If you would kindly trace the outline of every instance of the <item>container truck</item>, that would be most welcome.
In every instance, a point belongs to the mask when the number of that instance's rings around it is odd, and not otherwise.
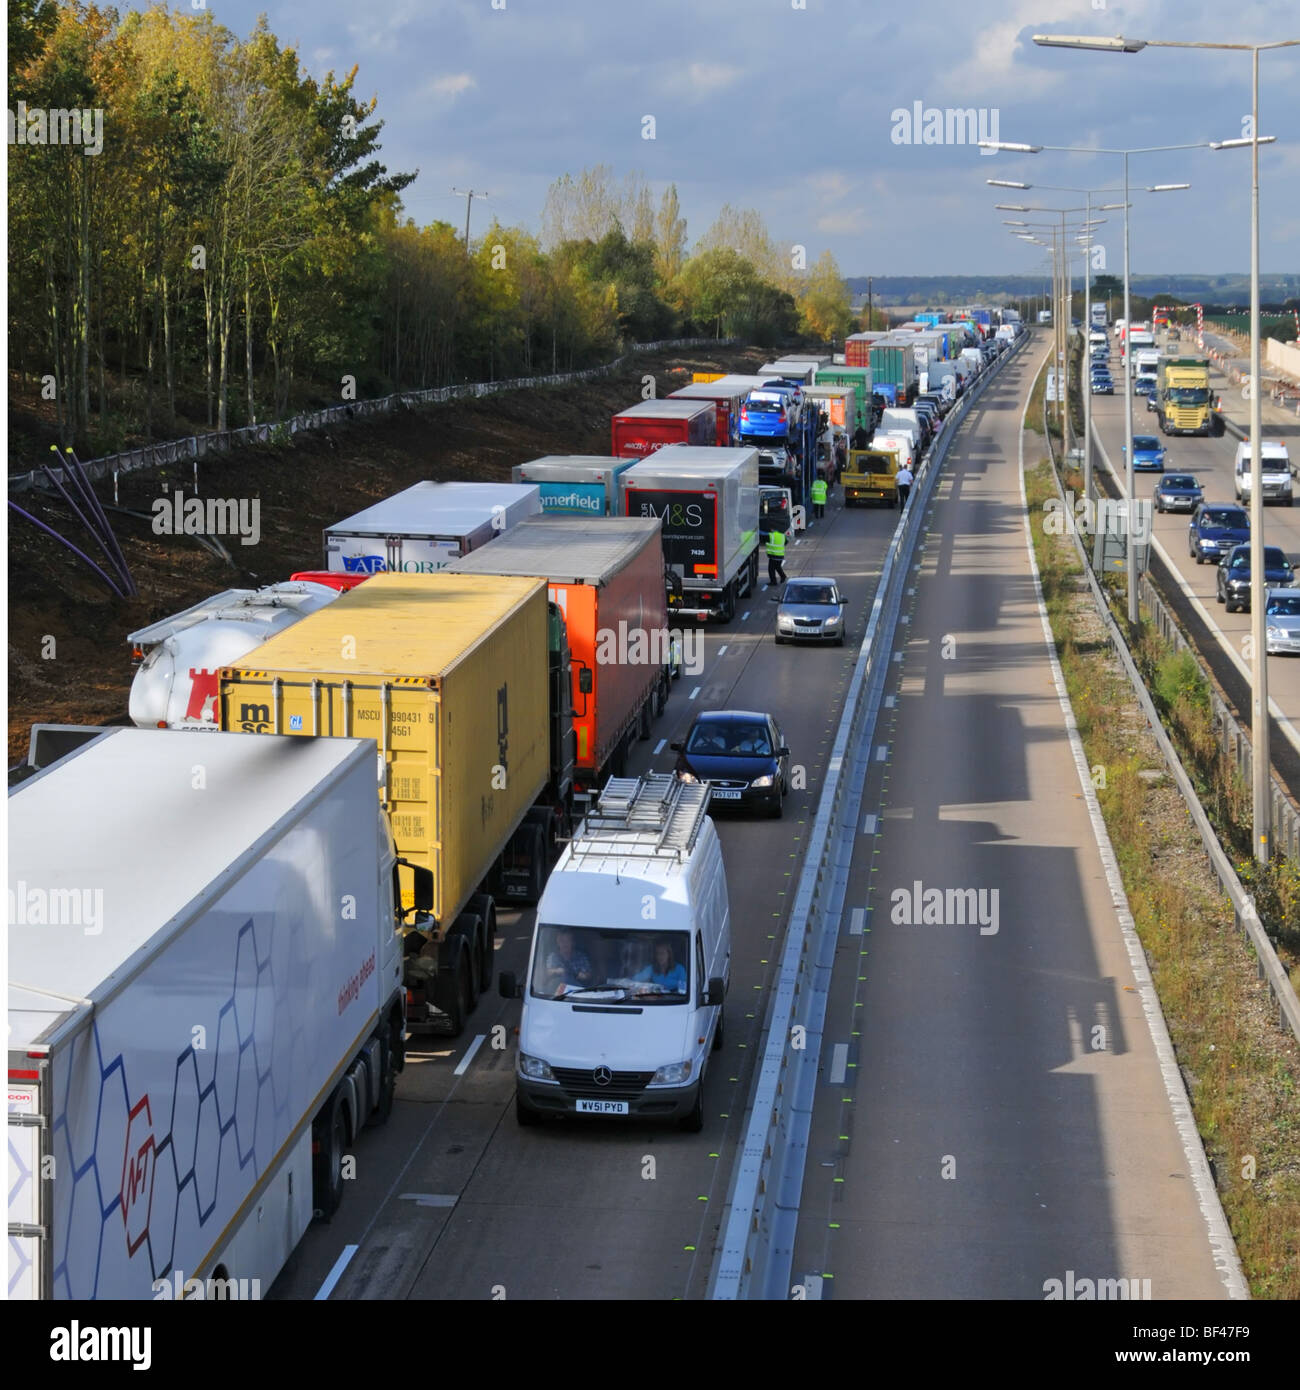
[[[580,794],[594,790],[608,775],[624,776],[627,752],[635,737],[649,738],[652,720],[663,710],[669,694],[672,652],[665,593],[665,567],[658,517],[611,517],[594,526],[573,517],[547,517],[524,522],[497,543],[455,563],[448,572],[471,575],[536,576],[546,580],[549,602],[558,608],[565,624],[571,665],[571,706],[576,748],[574,783]]]
[[[511,475],[515,484],[535,484],[539,491],[542,513],[548,515],[608,516],[617,514],[620,495],[617,480],[619,473],[630,465],[630,460],[604,456],[567,455],[542,457],[514,467]]]
[[[681,613],[701,621],[712,617],[726,623],[734,615],[736,600],[756,589],[759,559],[759,453],[753,446],[727,449],[671,446],[622,474],[625,516],[661,518],[664,562],[680,576],[683,593]]]
[[[860,333],[847,336],[845,343],[844,362],[846,366],[867,367],[870,363],[870,351],[872,343],[883,335],[879,333]],[[817,379],[822,379],[820,372]]]
[[[623,458],[641,459],[667,445],[707,446],[715,444],[717,437],[716,408],[711,400],[677,399],[670,398],[644,401],[613,416],[611,424],[612,453]]]
[[[897,487],[895,478],[899,465],[899,456],[897,452],[883,447],[877,438],[877,446],[866,450],[849,450],[847,464],[842,479],[846,507],[857,503],[881,502],[891,505],[897,502]]]
[[[947,322],[947,318],[944,313],[933,311],[925,311],[915,315],[916,321],[927,324],[934,325],[942,324]]]
[[[228,589],[177,614],[128,634],[132,658],[138,667],[131,686],[128,707],[130,719],[136,726],[215,732],[220,728],[217,713],[218,670],[253,650],[264,641],[336,599],[340,590],[328,584],[290,581],[271,585],[259,590]]]
[[[913,347],[909,344],[883,342],[872,345],[870,352],[870,366],[873,384],[893,384],[909,403],[916,395],[916,363]]]
[[[573,746],[568,649],[563,620],[548,604],[545,580],[443,572],[428,574],[381,574],[257,650],[254,664],[221,671],[221,727],[242,733],[371,737],[379,747],[377,792],[401,856],[433,873],[430,918],[407,934],[405,961],[408,1028],[459,1033],[492,973],[496,897],[532,902],[540,895],[554,845],[568,831],[573,786]]]
[[[693,383],[671,392],[667,399],[675,400],[712,401],[716,411],[716,443],[723,447],[731,447],[739,442],[740,409],[749,390],[711,383]]]
[[[819,368],[815,379],[815,386],[851,386],[855,393],[855,418],[851,433],[860,427],[870,431],[874,426],[874,414],[872,406],[873,386],[872,373],[869,366],[852,366],[845,364]]]
[[[1211,407],[1209,361],[1203,357],[1168,357],[1161,360],[1157,389],[1157,413],[1161,430],[1165,435],[1176,434],[1210,435],[1214,419]]]
[[[404,1057],[402,951],[394,884],[405,873],[417,912],[426,909],[433,893],[428,871],[401,865],[376,801],[374,743],[365,739],[253,739],[220,732],[205,740],[197,767],[194,742],[165,731],[103,728],[9,792],[9,1297],[78,1300],[259,1297],[268,1290],[316,1213],[330,1217],[343,1198],[345,1156],[364,1125],[387,1120]]]
[[[819,363],[813,360],[784,359],[779,361],[767,363],[760,368],[760,375],[772,379],[796,380],[805,385],[811,384]]]
[[[431,573],[493,539],[529,515],[541,514],[540,490],[535,486],[497,483],[423,481],[324,530],[325,568],[334,571],[371,574],[382,572]]]
[[[826,411],[827,418],[826,442],[833,447],[836,437],[849,438],[858,426],[856,388],[851,385],[825,385],[819,382],[805,389],[805,396],[812,404],[814,409]]]

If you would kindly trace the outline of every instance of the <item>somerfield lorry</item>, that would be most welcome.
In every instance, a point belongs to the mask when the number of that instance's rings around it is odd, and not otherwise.
[[[552,697],[571,688],[564,622],[549,608],[544,580],[444,572],[430,574],[380,574],[257,650],[254,665],[225,668],[221,676],[221,727],[243,733],[373,738],[378,746],[378,779],[372,786],[388,818],[399,854],[434,875],[430,920],[407,932],[405,964],[408,1027],[413,1031],[442,1030],[457,1036],[493,972],[496,896],[532,902],[541,894],[555,841],[568,830],[573,781],[573,738],[569,702]]]
[[[428,871],[402,869],[375,797],[374,744],[362,739],[255,739],[217,732],[203,740],[197,767],[195,741],[165,730],[101,729],[11,790],[9,798],[9,1297],[84,1300],[258,1297],[266,1293],[316,1212],[329,1217],[343,1198],[345,1156],[363,1125],[387,1120],[403,1055],[402,941],[396,930],[395,882],[404,873],[416,905],[429,905]]]
[[[177,614],[129,634],[133,662],[138,665],[129,696],[129,716],[141,728],[171,728],[216,732],[220,727],[216,708],[219,668],[241,658],[264,641],[338,598],[339,589],[317,582],[281,582],[259,590],[232,589],[221,592]]]
[[[325,564],[328,570],[371,574],[381,572],[431,573],[495,538],[526,517],[542,512],[539,490],[535,486],[498,483],[422,481],[324,530]]]
[[[703,621],[711,617],[727,623],[734,614],[737,599],[755,591],[759,560],[759,451],[752,447],[724,448],[679,446],[665,448],[621,475],[625,516],[660,518],[662,525],[661,537],[665,564],[679,574],[683,591],[679,613]]]
[[[1205,357],[1167,357],[1161,359],[1156,394],[1156,410],[1162,432],[1167,435],[1174,434],[1208,435],[1212,433],[1214,415],[1211,407],[1209,363]]]
[[[611,452],[618,457],[640,459],[670,444],[702,446],[715,444],[717,439],[716,408],[712,400],[671,398],[644,401],[613,416],[611,423]]]
[[[546,517],[526,521],[497,542],[455,563],[448,572],[470,575],[538,576],[547,581],[548,599],[563,615],[571,666],[570,698],[576,744],[575,785],[579,793],[594,790],[607,775],[622,775],[632,741],[649,737],[652,719],[661,713],[669,695],[673,637],[668,628],[663,555],[658,518],[609,517],[596,525],[571,517]]]
[[[512,471],[513,483],[537,485],[543,515],[571,515],[600,516],[617,515],[620,497],[617,479],[622,470],[630,465],[631,460],[602,456],[544,456],[514,467]]]

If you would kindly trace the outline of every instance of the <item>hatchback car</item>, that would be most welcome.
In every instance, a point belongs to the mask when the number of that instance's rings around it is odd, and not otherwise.
[[[772,387],[752,392],[742,404],[740,415],[740,433],[743,438],[786,438],[798,412],[788,388]]]
[[[775,720],[770,714],[740,710],[703,711],[695,717],[685,739],[669,745],[677,753],[676,774],[682,781],[707,783],[711,789],[710,804],[760,807],[773,817],[780,817],[788,784],[789,749]]]
[[[778,603],[775,643],[802,640],[829,641],[843,646],[845,638],[845,601],[834,579],[802,576],[788,581],[781,595],[773,600]]]
[[[1250,544],[1244,543],[1236,546],[1224,557],[1216,577],[1216,596],[1219,602],[1224,603],[1227,612],[1251,610],[1251,563]],[[1263,548],[1264,575],[1266,587],[1291,587],[1294,577],[1293,569],[1280,547],[1265,544]]]
[[[1182,474],[1171,474],[1163,476],[1156,486],[1154,494],[1155,507],[1158,512],[1177,511],[1194,511],[1203,499],[1203,491],[1194,476]]]
[[[1109,375],[1093,375],[1090,386],[1091,394],[1114,394],[1114,387],[1113,382]]]
[[[1202,503],[1197,509],[1189,526],[1189,553],[1199,565],[1207,560],[1215,564],[1235,546],[1249,540],[1249,518],[1244,509],[1235,505]]]
[[[1270,588],[1266,595],[1266,646],[1268,654],[1300,654],[1300,588]]]
[[[1135,471],[1151,471],[1164,472],[1165,450],[1156,436],[1134,435],[1133,440],[1134,457],[1133,464]]]

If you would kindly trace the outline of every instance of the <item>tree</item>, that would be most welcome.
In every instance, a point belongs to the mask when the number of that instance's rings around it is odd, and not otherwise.
[[[848,333],[852,320],[848,287],[841,277],[833,253],[824,251],[810,272],[800,304],[801,326],[806,333],[823,342],[836,338],[842,340]]]
[[[680,214],[680,204],[675,184],[671,184],[662,194],[654,229],[656,273],[662,285],[669,286],[679,276],[685,257],[687,224]]]

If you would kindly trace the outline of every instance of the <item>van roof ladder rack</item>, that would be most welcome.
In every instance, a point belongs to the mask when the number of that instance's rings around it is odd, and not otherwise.
[[[692,849],[707,815],[710,790],[708,784],[684,783],[673,774],[648,773],[641,777],[611,777],[569,843],[574,857],[592,853],[622,857],[668,857],[680,859]]]

